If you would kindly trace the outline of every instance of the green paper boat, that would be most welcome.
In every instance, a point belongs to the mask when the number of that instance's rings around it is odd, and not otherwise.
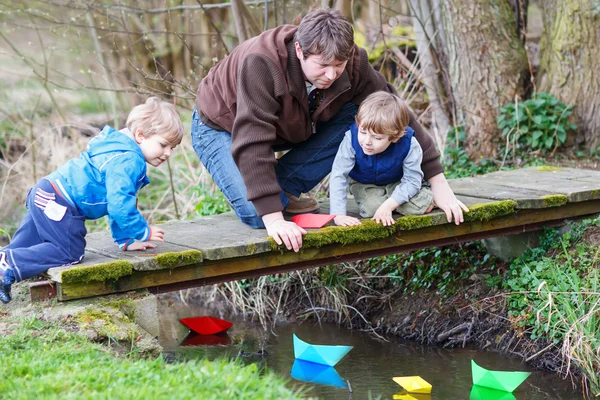
[[[302,360],[325,365],[334,366],[352,349],[352,346],[328,345],[315,345],[304,342],[294,334],[293,338],[294,354],[296,359]]]
[[[473,384],[479,386],[506,392],[512,393],[520,384],[524,382],[531,373],[530,372],[512,371],[500,371],[488,370],[477,365],[474,360],[471,360]]]

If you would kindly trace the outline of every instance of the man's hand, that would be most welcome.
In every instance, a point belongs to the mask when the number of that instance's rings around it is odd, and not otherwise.
[[[154,248],[158,247],[156,246],[158,245],[152,243],[146,242],[135,242],[131,244],[124,250],[127,251],[139,251]]]
[[[343,215],[337,215],[334,219],[334,223],[339,226],[351,226],[360,225],[361,221],[358,219],[354,217]]]
[[[267,214],[262,217],[264,223],[267,230],[268,235],[273,238],[278,245],[284,244],[288,250],[293,250],[297,253],[302,246],[302,236],[308,232],[293,222],[287,221],[283,218],[283,214],[280,212],[275,212],[273,213]]]
[[[429,184],[430,182],[434,202],[437,207],[444,211],[447,217],[447,221],[450,223],[454,219],[456,225],[458,225],[464,221],[463,212],[469,212],[469,209],[459,200],[456,197],[449,185],[443,173],[441,173],[429,179]]]
[[[392,216],[392,213],[399,205],[397,201],[390,197],[380,205],[372,219],[373,220],[386,226],[392,226],[395,222]]]
[[[151,234],[149,239],[147,240],[152,241],[158,241],[163,242],[164,240],[164,230],[161,228],[156,226],[152,226],[150,227],[151,231]]]

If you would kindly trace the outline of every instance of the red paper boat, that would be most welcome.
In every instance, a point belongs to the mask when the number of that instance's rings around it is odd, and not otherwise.
[[[321,214],[300,214],[292,217],[292,221],[302,228],[320,228],[324,226],[329,222],[335,218],[335,215]]]
[[[227,333],[224,333],[212,335],[200,335],[193,332],[189,332],[191,333],[181,342],[180,346],[186,347],[205,346],[210,346],[227,345],[231,344],[231,340]]]
[[[197,317],[185,318],[178,320],[183,324],[193,331],[201,335],[211,335],[227,331],[233,325],[231,322],[221,319],[209,316],[203,316],[201,317]]]

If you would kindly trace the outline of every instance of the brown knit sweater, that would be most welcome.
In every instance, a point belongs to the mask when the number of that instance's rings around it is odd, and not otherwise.
[[[272,150],[273,145],[287,142],[298,143],[306,140],[312,135],[312,124],[319,120],[325,121],[333,117],[348,101],[359,105],[371,93],[381,90],[396,93],[395,89],[369,64],[366,52],[355,46],[354,51],[343,73],[325,93],[324,100],[311,118],[308,109],[308,100],[302,70],[294,49],[293,37],[298,27],[291,25],[283,25],[244,42],[234,49],[231,54],[210,70],[197,89],[197,107],[204,121],[213,128],[226,130],[232,134],[232,154],[246,184],[248,196],[261,216],[284,209],[278,196],[281,190],[276,179],[274,167],[277,161]],[[411,114],[410,126],[415,130],[415,135],[423,150],[422,168],[426,179],[443,172],[438,153],[432,139]]]

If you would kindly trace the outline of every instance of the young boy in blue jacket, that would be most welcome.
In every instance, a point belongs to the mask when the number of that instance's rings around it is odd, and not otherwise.
[[[122,250],[143,250],[157,246],[147,241],[163,241],[164,230],[159,227],[149,226],[137,208],[137,191],[149,183],[146,173],[146,163],[158,167],[170,157],[173,150],[181,141],[183,133],[182,123],[174,106],[155,97],[150,97],[146,102],[133,108],[128,117],[126,124],[127,128],[119,131],[107,126],[101,133],[89,142],[87,150],[77,158],[71,160],[54,172],[38,181],[28,194],[26,203],[28,211],[9,245],[0,250],[0,301],[7,304],[11,299],[11,284],[38,275],[53,267],[78,263],[83,259],[86,242],[85,220],[98,218],[108,215],[112,236]]]
[[[405,215],[416,215],[430,212],[433,207],[432,191],[422,185],[424,175],[421,169],[422,150],[414,135],[414,131],[408,126],[410,114],[406,104],[396,95],[385,92],[374,92],[362,102],[356,117],[356,123],[352,125],[341,143],[334,161],[330,178],[330,214],[335,215],[334,221],[337,225],[348,226],[360,224],[360,220],[346,215],[347,189],[349,188],[359,208],[359,215],[364,218],[371,218],[387,227],[395,223],[391,213],[395,211]]]

